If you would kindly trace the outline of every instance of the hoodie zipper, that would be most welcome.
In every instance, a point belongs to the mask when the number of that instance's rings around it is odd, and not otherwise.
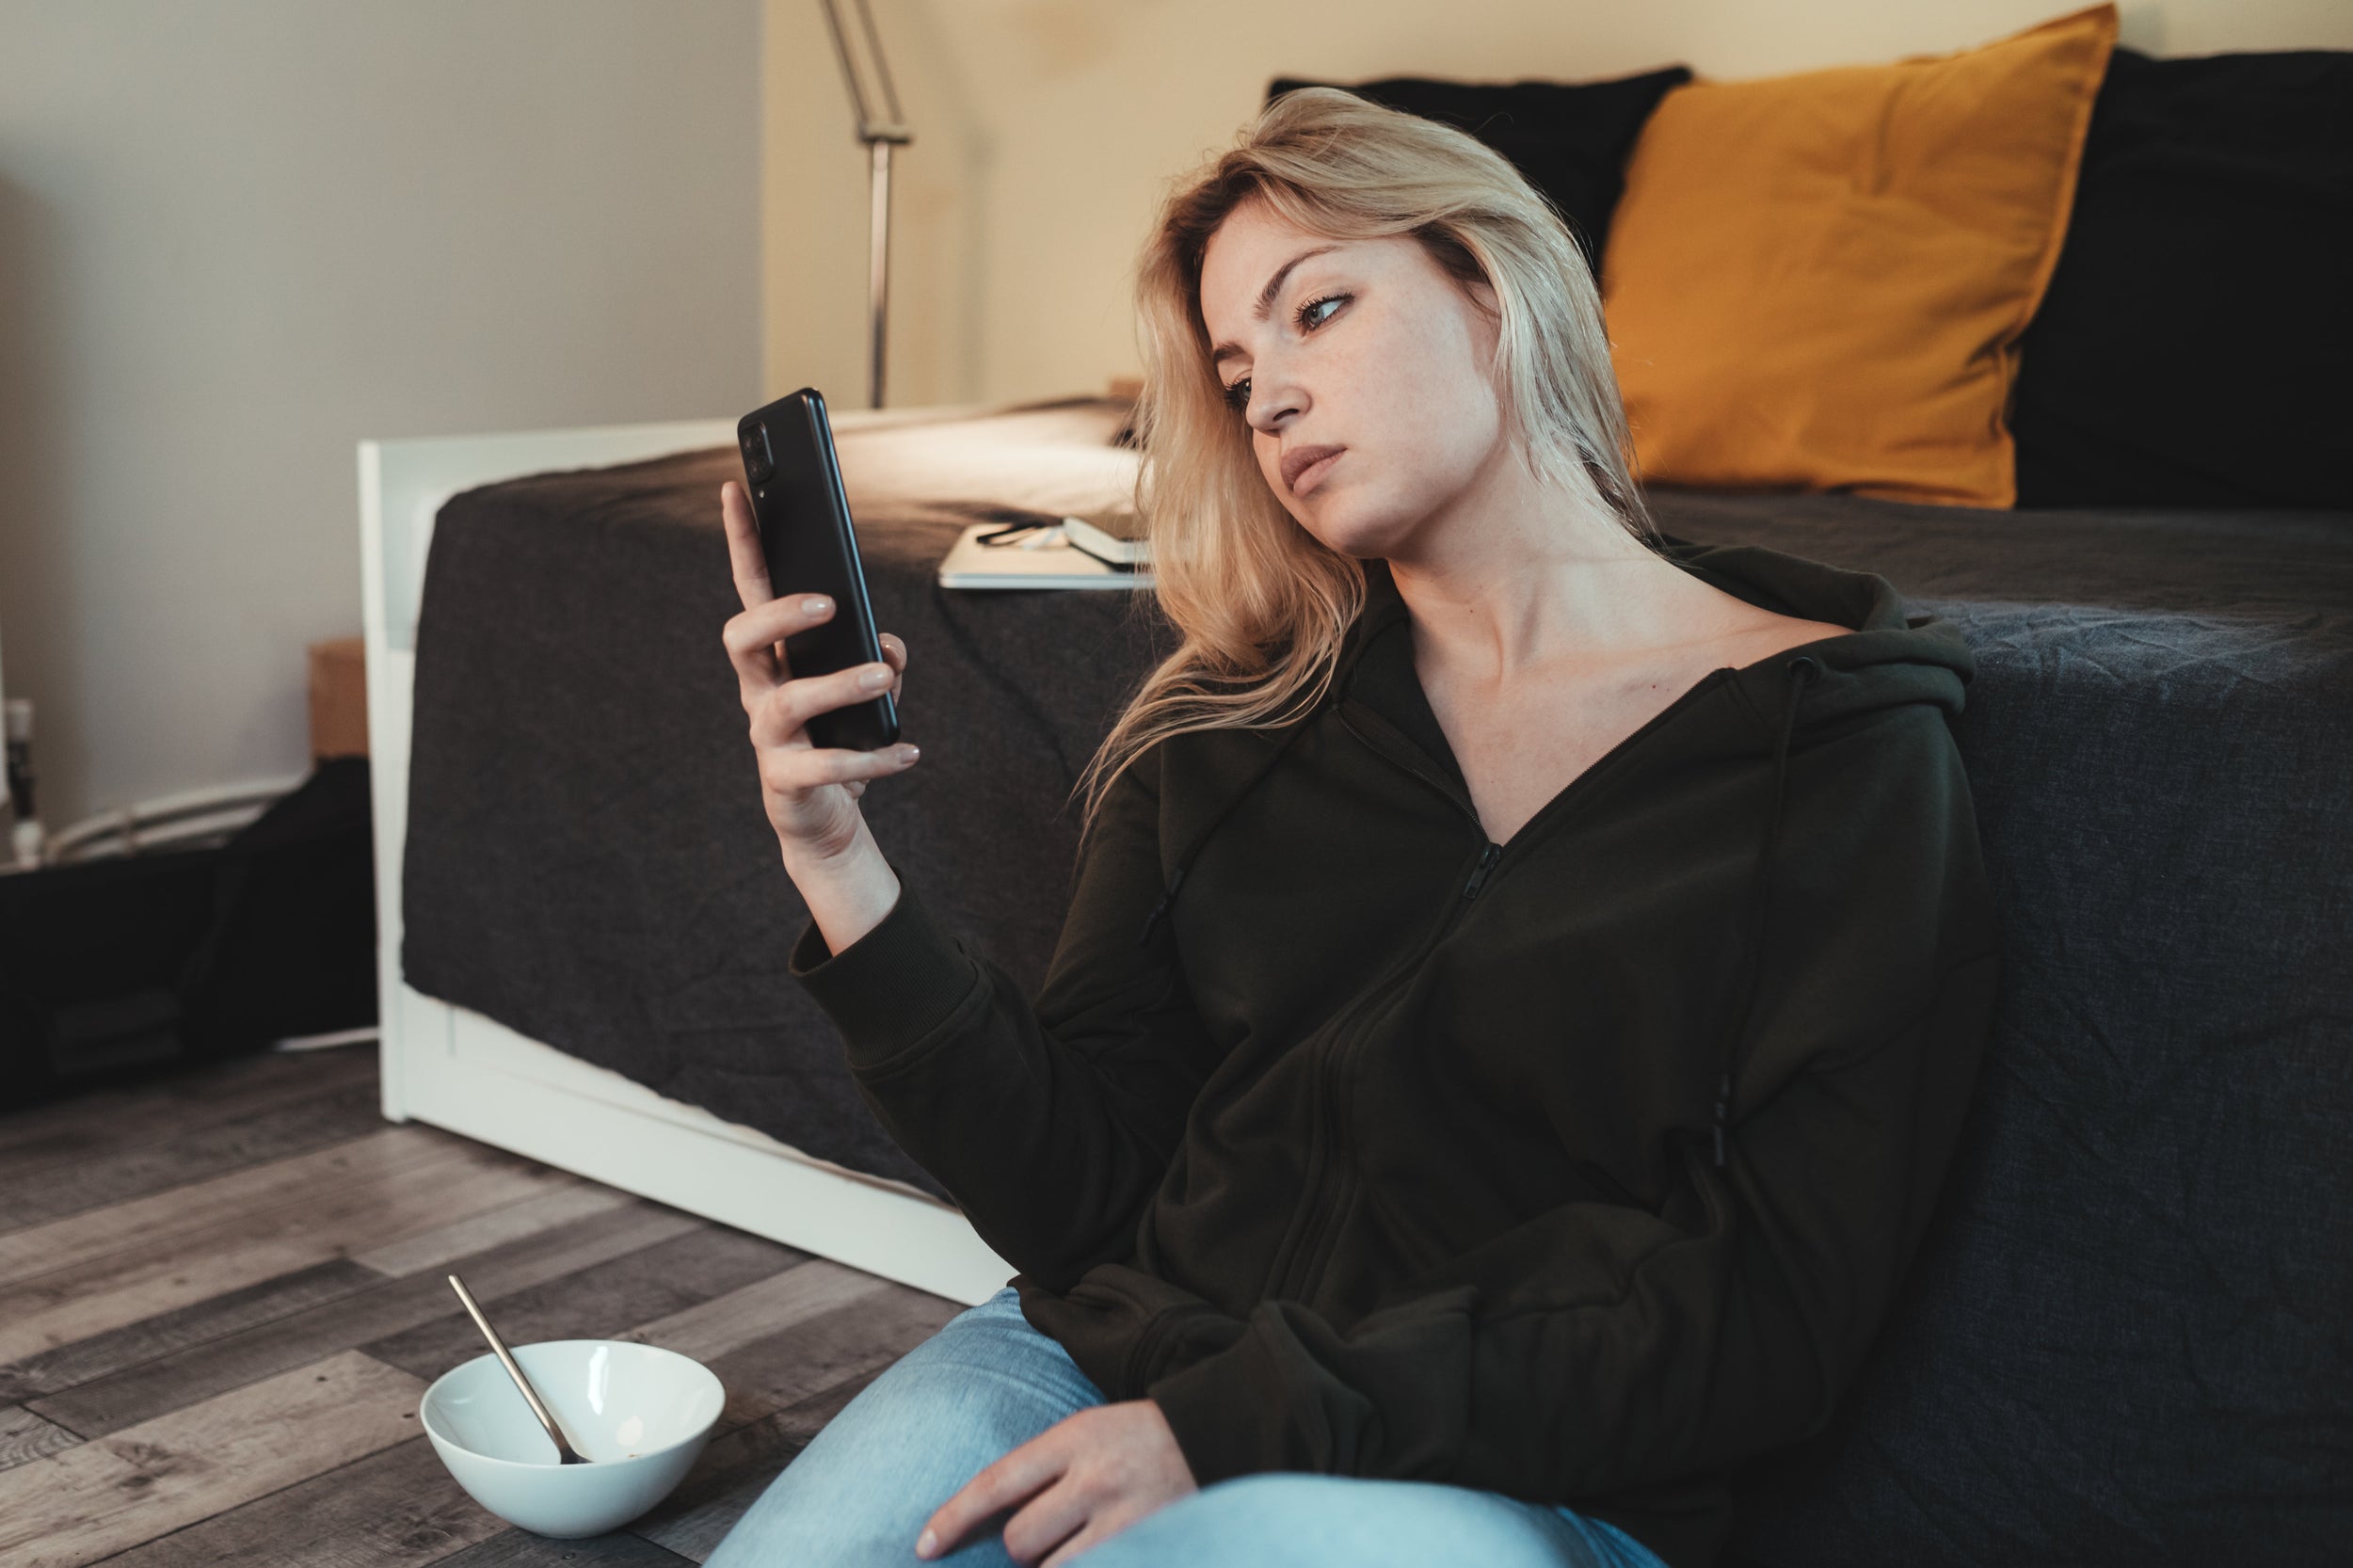
[[[1326,1036],[1313,1094],[1315,1119],[1311,1147],[1318,1154],[1305,1200],[1307,1229],[1270,1272],[1270,1296],[1289,1297],[1291,1279],[1318,1267],[1325,1242],[1336,1226],[1338,1211],[1353,1187],[1341,1134],[1346,1120],[1337,1103],[1346,1080],[1340,1064],[1366,1032],[1357,1026],[1375,1013],[1390,995],[1406,984],[1478,896],[1502,852],[1502,847],[1488,840],[1461,890],[1417,949],[1358,1000]],[[1320,1201],[1328,1188],[1331,1201]]]
[[[1322,1155],[1308,1193],[1310,1219],[1308,1232],[1272,1272],[1285,1279],[1284,1296],[1301,1300],[1327,1261],[1321,1254],[1336,1240],[1338,1214],[1352,1194],[1353,1182],[1342,1135],[1346,1121],[1337,1102],[1347,1080],[1341,1067],[1368,1032],[1355,1027],[1414,973],[1487,887],[1508,849],[1491,840],[1470,802],[1445,783],[1376,745],[1349,719],[1340,701],[1330,704],[1345,728],[1363,744],[1444,796],[1473,824],[1484,845],[1478,862],[1429,936],[1407,960],[1368,993],[1327,1039],[1315,1095],[1317,1120],[1314,1146]],[[1553,818],[1600,776],[1611,771],[1624,755],[1670,718],[1732,678],[1734,670],[1721,666],[1708,674],[1585,769],[1513,835],[1514,845],[1529,840],[1530,830]],[[1329,1202],[1321,1201],[1329,1187]]]
[[[1396,763],[1452,802],[1478,831],[1483,847],[1461,888],[1416,951],[1362,997],[1327,1036],[1314,1098],[1316,1116],[1312,1147],[1323,1156],[1309,1185],[1307,1231],[1271,1273],[1285,1280],[1319,1266],[1321,1253],[1352,1185],[1340,1136],[1344,1119],[1336,1102],[1345,1079],[1339,1065],[1356,1043],[1357,1024],[1411,978],[1483,889],[1504,854],[1504,846],[1490,840],[1469,802],[1420,770]],[[1387,756],[1359,730],[1336,701],[1332,709],[1348,731],[1377,755]],[[1329,1185],[1333,1200],[1327,1205],[1317,1201]]]

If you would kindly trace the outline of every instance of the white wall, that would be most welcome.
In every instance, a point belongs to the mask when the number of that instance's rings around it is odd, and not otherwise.
[[[1672,5],[1594,0],[873,0],[918,139],[897,165],[912,190],[899,206],[891,402],[1048,396],[1094,390],[1137,368],[1128,299],[1132,261],[1165,184],[1231,139],[1277,74],[1351,81],[1404,73],[1488,80],[1595,78],[1682,62],[1707,75],[1735,78],[1970,47],[2077,8],[2070,0],[1675,0]],[[769,0],[769,388],[782,391],[805,381],[863,393],[864,168],[814,0]],[[2302,47],[2353,48],[2353,4],[2345,0],[2127,0],[2123,41],[2162,56]]]
[[[182,788],[305,768],[304,644],[360,628],[353,443],[361,438],[710,416],[751,407],[760,378],[760,0],[0,0],[0,609],[10,692],[38,701],[43,814],[54,827],[84,811]]]

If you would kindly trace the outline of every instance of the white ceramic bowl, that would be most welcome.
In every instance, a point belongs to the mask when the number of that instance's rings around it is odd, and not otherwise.
[[[438,1378],[423,1395],[420,1418],[438,1454],[468,1494],[499,1517],[541,1536],[568,1540],[603,1534],[635,1519],[664,1498],[694,1465],[725,1405],[720,1379],[693,1358],[653,1346],[616,1340],[565,1340],[510,1347],[518,1362],[589,1464],[560,1465],[554,1447],[496,1357],[487,1352]]]

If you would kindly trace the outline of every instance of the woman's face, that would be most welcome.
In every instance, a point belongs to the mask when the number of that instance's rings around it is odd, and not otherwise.
[[[1491,380],[1497,328],[1414,238],[1339,241],[1294,226],[1256,197],[1237,207],[1211,236],[1204,254],[1200,299],[1220,382],[1251,431],[1258,466],[1273,492],[1300,524],[1331,549],[1361,558],[1412,557],[1414,534],[1463,497],[1505,455],[1502,412]],[[1480,302],[1492,307],[1493,294],[1481,285]]]

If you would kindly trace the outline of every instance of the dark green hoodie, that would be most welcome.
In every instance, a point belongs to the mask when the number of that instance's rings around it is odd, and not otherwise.
[[[1625,1528],[1676,1568],[1707,1564],[1724,1543],[1737,1468],[1822,1427],[1881,1322],[1935,1199],[1973,1085],[1996,1000],[1996,927],[1965,773],[1948,724],[1976,665],[1949,622],[1906,615],[1887,581],[1766,549],[1668,541],[1670,561],[1754,605],[1856,629],[1705,677],[1560,792],[1502,847],[1489,841],[1415,671],[1407,610],[1379,560],[1327,702],[1288,728],[1186,733],[1154,746],[1114,784],[1084,845],[1069,918],[1035,1003],[936,922],[913,876],[884,920],[838,956],[809,925],[792,968],[840,1026],[863,1093],[899,1143],[955,1196],[981,1235],[1018,1270],[1024,1311],[1112,1399],[1155,1399],[1201,1483],[1272,1469],[1449,1482],[1575,1508]]]

